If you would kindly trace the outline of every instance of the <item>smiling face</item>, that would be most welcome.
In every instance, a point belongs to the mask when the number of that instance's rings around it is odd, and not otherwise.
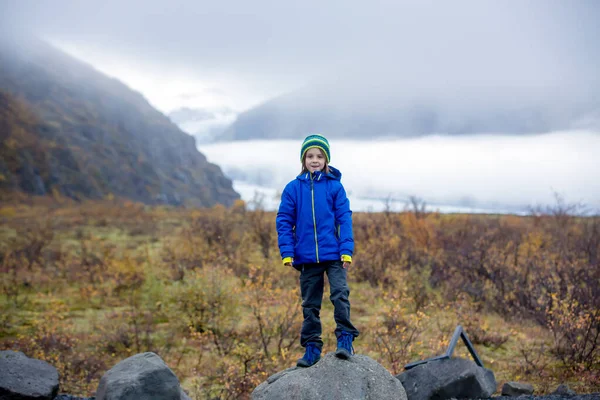
[[[306,170],[312,173],[316,171],[322,171],[326,164],[326,160],[325,155],[321,149],[317,148],[310,148],[305,154],[304,162],[304,166]]]

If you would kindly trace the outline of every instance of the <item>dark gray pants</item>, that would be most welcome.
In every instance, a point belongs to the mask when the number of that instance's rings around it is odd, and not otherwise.
[[[336,324],[335,334],[337,339],[342,331],[346,331],[355,337],[359,335],[359,332],[350,321],[350,314],[349,289],[347,281],[347,271],[340,260],[319,263],[302,265],[300,277],[303,313],[304,317],[301,333],[301,345],[305,348],[307,343],[315,343],[321,350],[323,345],[321,337],[322,329],[320,314],[324,289],[324,275],[326,272],[330,286],[330,299],[334,307],[334,317]]]

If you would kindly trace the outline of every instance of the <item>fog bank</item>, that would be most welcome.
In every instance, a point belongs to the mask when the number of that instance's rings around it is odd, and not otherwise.
[[[332,156],[331,164],[342,171],[343,181],[355,211],[382,210],[386,199],[395,201],[393,208],[400,209],[410,196],[417,196],[426,202],[431,210],[437,208],[441,211],[523,213],[533,206],[555,205],[557,193],[569,203],[582,203],[597,213],[600,208],[600,132],[574,131],[527,136],[482,135],[453,137],[438,135],[412,139],[365,141],[330,140]],[[256,190],[262,190],[270,199],[300,172],[299,150],[301,142],[286,140],[228,142],[199,145],[199,149],[209,160],[221,166],[226,174],[232,179],[244,200],[251,201]],[[268,200],[268,208],[276,208],[278,200]]]

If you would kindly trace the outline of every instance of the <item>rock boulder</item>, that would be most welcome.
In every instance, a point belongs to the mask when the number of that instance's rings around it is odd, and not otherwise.
[[[407,400],[406,394],[400,382],[396,379],[381,365],[369,357],[362,355],[356,355],[348,360],[340,360],[332,353],[328,353],[316,364],[308,368],[301,368],[295,367],[280,372],[270,377],[253,391],[251,398],[255,400],[291,400],[300,399],[304,400],[319,399],[356,400],[364,399],[375,400]]]
[[[496,381],[493,371],[480,367],[470,360],[456,358],[451,358],[432,361],[419,365],[396,376],[402,382],[409,400],[423,400],[460,398],[489,398],[496,390]]]
[[[514,382],[506,382],[502,388],[502,396],[506,396],[517,397],[523,395],[532,395],[534,391],[534,387],[530,384],[526,383]]]
[[[49,400],[54,399],[58,392],[59,388],[59,378],[58,371],[52,366],[45,361],[29,358],[21,352],[8,351],[0,351],[0,399],[29,400],[27,399]]]
[[[100,382],[96,395],[96,400],[189,400],[188,396],[182,391],[178,379],[159,356],[154,353],[148,352],[134,355],[120,362],[104,374]]]

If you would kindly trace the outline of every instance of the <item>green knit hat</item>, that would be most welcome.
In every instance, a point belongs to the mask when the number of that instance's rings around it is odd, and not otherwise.
[[[322,135],[314,134],[316,135],[310,135],[305,138],[303,142],[300,155],[301,155],[300,160],[303,161],[306,152],[311,148],[319,148],[324,152],[326,156],[326,160],[329,165],[330,161],[330,148],[328,140]]]

